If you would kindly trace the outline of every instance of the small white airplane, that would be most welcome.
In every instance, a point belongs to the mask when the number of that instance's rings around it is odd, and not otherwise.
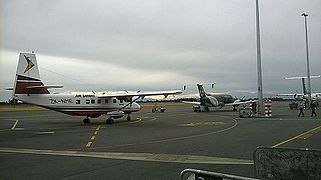
[[[210,108],[214,107],[215,108],[221,108],[224,106],[233,106],[233,111],[236,111],[236,106],[247,104],[255,101],[242,101],[239,99],[234,98],[233,96],[228,94],[222,93],[218,93],[212,94],[206,93],[203,87],[203,85],[199,84],[197,84],[198,89],[200,97],[200,101],[198,102],[189,102],[185,101],[183,102],[196,105],[199,107],[194,107],[194,111],[196,110],[195,108],[200,108],[199,112],[200,111],[210,111]]]
[[[181,94],[183,92],[179,90],[164,91],[142,92],[139,91],[135,92],[122,91],[116,92],[103,92],[65,93],[54,94],[50,93],[48,89],[53,88],[61,88],[64,86],[58,85],[44,85],[40,78],[39,70],[35,53],[20,53],[19,58],[14,86],[13,88],[9,88],[6,90],[13,90],[13,98],[24,102],[67,114],[77,116],[83,116],[86,118],[82,121],[85,125],[90,123],[90,118],[95,118],[104,115],[108,115],[107,124],[112,124],[114,118],[120,118],[127,114],[127,121],[131,120],[130,113],[139,111],[141,108],[139,104],[134,101],[147,96],[165,95],[165,99],[169,95]]]
[[[299,80],[299,78],[302,82],[303,93],[298,93],[282,94],[278,94],[278,96],[290,96],[294,98],[294,99],[298,101],[302,101],[304,99],[308,100],[308,94],[306,90],[305,79],[307,79],[307,76],[301,76],[299,77],[285,77],[286,80]],[[311,93],[311,98],[317,100],[319,102],[321,102],[321,93]],[[321,75],[316,75],[318,76],[310,76],[311,80],[312,79],[320,78],[321,76]]]

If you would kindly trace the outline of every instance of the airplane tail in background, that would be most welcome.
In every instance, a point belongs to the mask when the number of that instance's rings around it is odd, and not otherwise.
[[[300,77],[285,77],[286,80],[294,80],[301,79],[302,83],[303,93],[305,95],[309,94],[308,93],[306,89],[305,79],[307,79],[307,76],[304,76]],[[310,79],[314,79],[319,78],[321,77],[321,75],[317,75],[315,76],[310,76]]]
[[[15,95],[24,94],[50,94],[47,88],[43,83],[40,78],[39,70],[36,58],[36,55],[33,53],[20,53],[18,63],[16,74],[15,82],[13,90],[13,94]]]

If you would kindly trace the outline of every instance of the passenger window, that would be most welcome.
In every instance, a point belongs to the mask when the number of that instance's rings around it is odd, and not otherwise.
[[[120,100],[120,103],[123,103],[123,100]]]
[[[86,104],[89,104],[90,102],[90,100],[88,98],[86,101]]]
[[[80,100],[76,100],[76,104],[80,104]]]
[[[113,103],[116,103],[116,99],[113,99]]]
[[[105,103],[108,104],[108,99],[105,99]]]
[[[91,104],[94,104],[95,102],[95,100],[93,98],[91,101]]]
[[[101,103],[101,99],[98,99],[97,102],[99,105]]]

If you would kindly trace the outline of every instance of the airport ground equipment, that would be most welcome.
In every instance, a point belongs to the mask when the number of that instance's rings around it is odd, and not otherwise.
[[[161,113],[165,112],[166,108],[164,108],[161,104],[160,106],[155,104],[152,109],[152,111],[153,113],[158,112],[163,112]]]
[[[196,112],[208,112],[213,111],[217,108],[213,107],[208,107],[200,105],[194,105],[193,107],[193,111]],[[218,107],[221,108],[223,107]]]
[[[242,118],[249,118],[253,117],[254,114],[252,108],[250,107],[246,107],[244,108],[240,108],[239,113],[239,117]]]
[[[254,166],[256,173],[256,177],[260,179],[270,180],[281,179],[302,179],[312,180],[321,179],[321,150],[309,149],[280,148],[262,147],[258,147],[254,152],[253,156],[254,162]]]
[[[185,180],[185,177],[187,177],[186,180],[259,180],[257,179],[252,178],[237,176],[233,175],[207,171],[194,169],[184,169],[180,174],[180,180]],[[187,175],[190,174],[189,176]]]
[[[289,106],[291,110],[297,110],[298,108],[298,102],[296,101],[294,101],[290,103]]]
[[[206,111],[204,106],[198,105],[194,105],[193,107],[193,111],[196,112],[205,112]]]

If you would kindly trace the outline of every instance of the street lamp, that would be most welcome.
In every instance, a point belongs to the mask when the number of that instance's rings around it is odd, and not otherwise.
[[[308,40],[307,25],[307,18],[308,14],[307,13],[303,13],[300,15],[304,17],[305,27],[305,35],[306,47],[306,51],[307,67],[307,76],[308,92],[307,90],[308,94],[308,101],[310,105],[311,101],[311,91],[310,76],[309,58],[308,44]]]
[[[260,30],[259,13],[259,7],[258,0],[256,0],[256,22],[257,40],[257,66],[258,84],[258,114],[262,116],[264,115],[263,98],[263,89],[262,76],[261,59],[261,55],[260,38]]]

